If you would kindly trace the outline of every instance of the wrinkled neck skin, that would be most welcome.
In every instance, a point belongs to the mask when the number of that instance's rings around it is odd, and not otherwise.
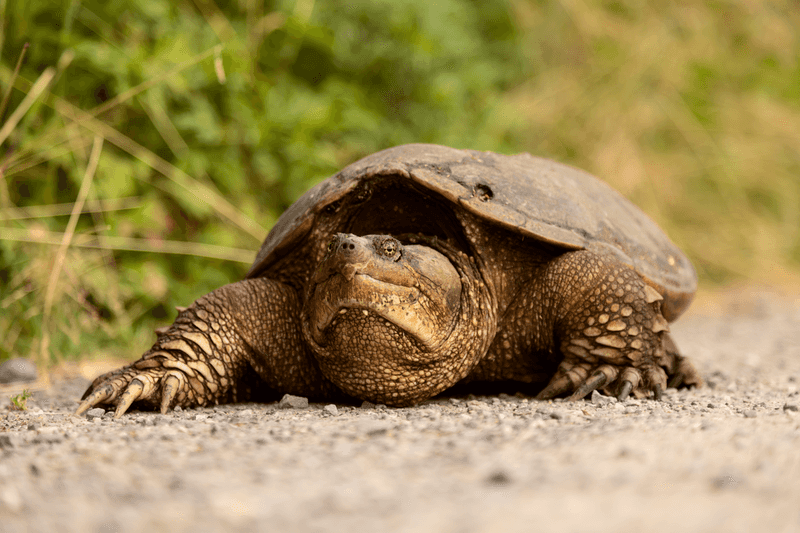
[[[345,257],[330,253],[323,259],[309,282],[302,317],[303,333],[325,376],[346,393],[357,398],[394,406],[412,405],[435,395],[464,378],[487,351],[496,331],[496,305],[491,287],[483,278],[474,261],[445,242],[416,235],[405,235],[398,259],[377,256],[354,249]],[[371,239],[372,246],[380,248],[389,236],[354,237],[355,247],[368,245],[362,239]]]

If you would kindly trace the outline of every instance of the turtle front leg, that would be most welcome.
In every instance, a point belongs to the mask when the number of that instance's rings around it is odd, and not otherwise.
[[[180,313],[171,327],[157,331],[158,337],[153,347],[134,363],[98,377],[84,394],[76,412],[78,416],[96,405],[116,405],[115,417],[119,417],[133,405],[149,408],[159,408],[163,414],[175,406],[189,407],[248,400],[263,389],[309,395],[324,389],[324,381],[301,339],[299,299],[293,289],[275,281],[260,278],[227,285],[199,299]]]
[[[702,380],[690,362],[679,353],[669,333],[669,327],[661,312],[662,295],[645,283],[637,273],[626,266],[586,251],[566,253],[548,266],[547,278],[559,292],[560,306],[556,311],[555,332],[563,358],[554,376],[536,398],[547,399],[570,392],[569,400],[578,400],[598,389],[621,400],[628,396],[661,398],[662,391],[668,386],[701,386]]]

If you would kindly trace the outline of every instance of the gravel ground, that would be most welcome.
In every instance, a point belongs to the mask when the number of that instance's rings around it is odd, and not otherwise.
[[[662,402],[631,400],[621,402],[598,395],[584,402],[539,402],[518,396],[443,398],[402,410],[371,405],[239,404],[161,414],[135,412],[117,421],[97,408],[84,417],[71,416],[86,379],[63,380],[33,396],[26,412],[0,410],[0,531],[436,531],[457,533],[479,531],[607,531],[800,532],[800,298],[750,292],[716,299],[714,305],[698,306],[672,328],[680,347],[696,362],[708,385],[698,391],[667,391]]]

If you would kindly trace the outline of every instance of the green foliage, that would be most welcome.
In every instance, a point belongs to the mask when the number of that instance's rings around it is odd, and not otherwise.
[[[23,43],[31,42],[20,77],[15,82],[8,110],[15,110],[45,67],[58,66],[55,80],[14,129],[4,147],[0,241],[0,335],[10,340],[0,345],[0,358],[46,351],[65,356],[100,353],[113,346],[123,357],[142,351],[152,339],[152,328],[175,317],[173,310],[226,283],[240,279],[272,222],[308,187],[357,158],[395,144],[424,141],[471,147],[501,92],[524,78],[525,68],[509,6],[502,0],[475,2],[411,0],[347,2],[202,2],[162,0],[32,0],[5,4],[0,80],[7,87]],[[95,134],[105,138],[87,201],[95,210],[80,215],[56,279],[51,278],[70,213],[86,171]],[[30,217],[32,210],[67,203],[59,215]],[[484,147],[503,149],[502,141]],[[161,253],[181,249],[185,255]],[[48,308],[47,291],[55,293]]]
[[[11,90],[0,128],[29,94],[32,104],[2,142],[0,201],[0,357],[38,355],[44,359],[93,355],[136,356],[152,342],[152,329],[175,318],[174,310],[223,284],[241,278],[268,228],[305,189],[361,156],[399,143],[428,142],[511,153],[525,151],[571,163],[601,176],[649,212],[692,257],[705,283],[767,277],[800,266],[800,36],[800,16],[790,0],[774,2],[764,9],[747,3],[592,0],[582,3],[527,0],[355,0],[344,3],[325,0],[30,0],[0,3],[0,97]],[[88,195],[69,232],[69,222],[83,180],[89,180]],[[46,90],[34,94],[34,81],[51,72],[56,74]],[[30,43],[20,74],[14,79],[14,67],[25,42]],[[91,163],[97,137],[104,138],[95,170]]]
[[[22,393],[15,395],[10,396],[11,404],[10,406],[11,410],[25,411],[27,408],[27,401],[31,396],[30,390],[24,389]]]

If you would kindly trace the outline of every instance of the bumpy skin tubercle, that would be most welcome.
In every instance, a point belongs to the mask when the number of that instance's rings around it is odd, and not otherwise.
[[[151,408],[159,407],[162,413],[177,405],[188,407],[249,400],[255,396],[263,396],[264,389],[307,395],[317,395],[333,387],[323,379],[303,342],[299,322],[299,301],[293,289],[275,281],[260,278],[227,285],[203,297],[181,312],[173,325],[160,333],[153,347],[137,361],[127,366],[98,377],[87,390],[77,411],[79,415],[96,405],[116,405],[115,417],[119,417],[133,404]]]
[[[644,283],[640,276],[630,269],[611,260],[586,251],[564,254],[548,266],[545,278],[565,296],[554,327],[556,337],[561,339],[560,346],[563,359],[551,381],[538,395],[537,399],[549,399],[564,393],[571,393],[569,400],[581,399],[596,389],[623,399],[632,393],[637,397],[652,396],[659,400],[670,376],[672,385],[699,386],[702,382],[696,371],[678,352],[668,333],[668,323],[661,314],[660,305],[662,298],[659,293]]]

